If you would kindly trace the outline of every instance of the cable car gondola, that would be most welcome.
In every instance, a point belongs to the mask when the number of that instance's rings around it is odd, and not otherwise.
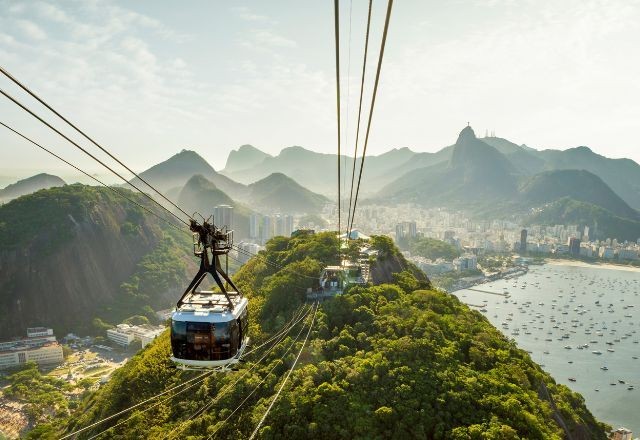
[[[220,255],[228,254],[233,242],[233,231],[220,229],[205,221],[202,226],[192,219],[190,228],[194,234],[194,254],[201,258],[200,269],[177,303],[171,319],[171,334],[172,360],[181,369],[227,370],[234,364],[239,362],[248,342],[248,317],[247,312],[248,300],[244,298],[220,264]],[[220,291],[196,290],[208,274],[212,275]]]

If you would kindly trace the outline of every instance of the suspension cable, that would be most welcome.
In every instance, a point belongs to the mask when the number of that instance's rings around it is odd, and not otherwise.
[[[77,430],[64,436],[59,439],[62,440],[69,438],[92,428],[109,420],[124,414],[133,410],[134,409],[154,400],[157,398],[167,394],[176,389],[184,386],[192,382],[202,378],[207,375],[212,373],[210,372],[206,372],[187,381],[170,388],[160,393],[134,405],[102,419],[87,426]]]
[[[372,119],[380,75],[384,52],[393,2],[393,0],[388,0],[388,6],[386,16],[380,51],[371,103],[368,120],[362,157],[356,191],[351,218],[350,229],[352,229],[354,220],[363,170],[369,138]]]
[[[277,362],[264,376],[262,379],[252,390],[229,415],[228,417],[224,419],[210,435],[206,440],[211,440],[214,436],[229,419],[240,409],[259,388],[267,379],[270,375],[279,365]],[[294,340],[287,349],[282,355],[279,360],[284,362],[284,358],[295,345],[300,337],[301,334],[305,327],[303,324],[300,329]],[[304,317],[308,317],[309,313],[308,314]]]
[[[338,220],[338,234],[340,234],[341,228],[341,165],[340,161],[341,149],[341,126],[340,79],[340,67],[339,44],[339,0],[334,0],[335,36],[336,60],[336,86],[337,122],[337,134],[338,140],[337,149],[338,153],[337,158],[338,182],[338,196],[337,200]]]
[[[0,93],[45,125],[80,150],[117,176],[126,183],[129,184],[154,203],[183,223],[188,226],[190,225],[181,218],[161,204],[148,194],[133,184],[127,181],[127,179],[113,169],[84,148],[68,137],[31,110],[0,88]]]
[[[344,144],[349,145],[349,132],[350,100],[351,57],[352,27],[352,10],[353,0],[349,0],[349,21],[348,44],[348,53],[347,76],[347,91],[345,124],[344,137]],[[346,195],[346,189],[347,173],[345,172],[342,176],[342,193]],[[346,172],[347,168],[347,163],[348,155],[343,153],[343,168]]]
[[[207,378],[205,377],[200,378],[200,379],[172,395],[144,409],[139,412],[139,414],[143,414],[163,404],[195,386],[203,382]],[[94,435],[88,438],[87,440],[92,440],[104,434],[121,425],[126,423],[133,418],[137,414],[132,414],[132,415],[110,427],[105,429]],[[204,374],[208,374],[210,375],[214,372],[208,372]]]
[[[352,202],[355,179],[355,173],[359,138],[362,107],[364,84],[366,73],[366,68],[368,52],[370,29],[372,6],[372,0],[369,1],[366,32],[361,82],[359,103],[354,152],[354,159],[352,169],[351,185],[347,223],[347,240],[349,240],[351,236],[351,231],[349,227],[352,214]]]
[[[312,329],[315,321],[315,318],[319,305],[316,301],[316,306],[305,338],[299,351],[297,356],[287,374],[283,380],[280,387],[275,395],[272,400],[270,404],[252,433],[249,439],[250,440],[254,439],[258,432],[260,428],[266,419],[270,411],[273,407],[278,398],[287,382],[290,376],[294,370],[299,359],[305,347]]]
[[[90,137],[83,131],[63,116],[45,101],[1,66],[0,67],[0,72],[52,112],[102,151],[132,174],[166,201],[185,215],[190,218],[189,214],[169,199],[130,168],[119,159],[103,147]]]
[[[241,248],[233,244],[232,248],[238,252],[242,253],[246,256],[257,257],[261,259],[268,265],[276,269],[294,272],[298,275],[302,277],[316,280],[319,278],[306,275],[298,272],[286,266],[283,266],[277,263],[273,262],[266,257],[260,254],[256,254],[250,251]]]
[[[261,344],[244,353],[245,358],[251,354],[276,339],[283,333],[285,333],[289,331],[291,327],[295,326],[300,320],[304,319],[304,315],[307,305],[303,304],[293,315],[290,321],[286,323],[282,330],[281,330]]]
[[[92,175],[91,175],[65,159],[53,152],[1,121],[0,124],[17,135],[63,162],[88,177],[117,194],[131,203],[135,205],[158,218],[172,227],[182,232],[187,232],[182,228],[180,227],[154,212],[145,206],[135,201],[116,188],[108,185]]]
[[[295,324],[289,327],[286,333],[282,334],[270,348],[265,352],[261,358],[257,361],[247,370],[243,374],[230,384],[223,387],[216,396],[199,408],[185,420],[185,422],[195,418],[207,411],[225,395],[227,394],[229,390],[233,388],[252,371],[284,340],[287,335],[300,321],[299,319]],[[168,436],[174,433],[180,433],[186,428],[179,425],[171,431]],[[310,310],[307,310],[303,315],[302,319],[306,318],[310,314]]]

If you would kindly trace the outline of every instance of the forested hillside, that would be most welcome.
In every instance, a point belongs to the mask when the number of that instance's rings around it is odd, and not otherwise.
[[[565,197],[545,206],[527,218],[527,224],[534,224],[552,225],[561,224],[576,224],[590,226],[590,236],[597,239],[616,238],[621,241],[636,241],[640,234],[640,221],[621,217],[599,206]]]
[[[65,185],[65,181],[56,176],[44,173],[43,173],[24,179],[20,180],[1,189],[0,190],[0,204],[5,203],[15,198],[35,192],[39,190],[53,187],[57,187]]]
[[[520,189],[521,196],[533,206],[567,197],[581,202],[593,204],[609,211],[620,217],[636,220],[640,220],[640,213],[632,208],[596,175],[584,170],[561,170],[540,173],[527,180]]]
[[[167,334],[155,341],[117,372],[106,387],[84,400],[69,418],[37,427],[38,438],[55,438],[91,424],[192,378],[190,388],[178,389],[148,404],[82,432],[78,438],[89,438],[102,432],[104,438],[122,439],[137,438],[157,439],[247,438],[256,427],[296,355],[308,327],[313,322],[310,338],[291,378],[258,433],[261,439],[370,439],[374,438],[529,439],[606,439],[604,426],[598,423],[585,406],[582,397],[555,381],[476,311],[471,310],[448,293],[424,289],[424,284],[407,269],[395,275],[396,282],[352,288],[340,296],[320,304],[316,314],[306,306],[310,314],[279,343],[259,345],[276,333],[295,313],[304,312],[305,292],[322,266],[335,262],[337,240],[331,233],[272,239],[264,252],[247,263],[236,275],[236,281],[250,299],[252,347],[257,348],[237,372],[199,377],[200,373],[175,371],[168,360],[170,351]],[[389,240],[373,240],[386,259],[399,251],[387,248]],[[265,258],[284,268],[276,270]]]
[[[44,190],[16,199],[0,207],[0,338],[23,335],[29,326],[49,326],[62,335],[72,331],[82,334],[103,334],[103,322],[116,323],[133,315],[143,315],[155,320],[155,315],[149,307],[164,308],[170,305],[187,278],[187,267],[191,264],[189,236],[175,230],[159,219],[149,215],[141,208],[105,188],[77,184]],[[142,195],[120,189],[130,198],[140,205],[152,208]]]

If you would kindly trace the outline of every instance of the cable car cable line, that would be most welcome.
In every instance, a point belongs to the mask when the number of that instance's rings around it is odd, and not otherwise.
[[[286,266],[283,266],[270,260],[266,257],[258,253],[258,254],[252,252],[238,247],[234,245],[233,249],[244,254],[245,256],[256,257],[260,258],[267,264],[274,268],[287,271],[294,272],[299,276],[311,279],[318,280],[318,278],[297,272],[293,269]]]
[[[189,214],[173,202],[130,168],[119,159],[99,144],[92,138],[62,115],[30,89],[1,66],[0,67],[0,72],[48,109],[57,116],[106,154],[112,159],[122,166],[166,201],[185,215],[190,218]]]
[[[197,381],[192,383],[187,387],[164,399],[140,411],[138,414],[141,414],[145,413],[174,398],[178,395],[182,393],[203,382],[207,378],[205,377]],[[133,418],[136,414],[132,414],[132,415],[110,427],[88,438],[87,440],[92,440],[121,425],[124,424]],[[210,371],[204,374],[210,375],[214,372]]]
[[[349,126],[350,104],[350,74],[351,70],[352,26],[352,10],[353,0],[349,0],[349,16],[348,49],[347,79],[347,93],[344,138],[344,144],[348,146],[349,140]],[[347,174],[346,172],[342,174],[342,193],[346,195],[346,186]],[[343,154],[343,169],[347,171],[347,160],[348,156],[347,154]]]
[[[301,277],[307,277],[316,281],[318,281],[318,278],[314,277],[310,277],[299,272],[298,272],[291,268],[286,267],[282,269],[282,270],[295,274],[299,275]],[[308,284],[296,284],[290,283],[289,286],[294,287],[295,287],[306,290],[310,288]],[[230,255],[229,254],[229,258],[241,264],[241,265],[246,263],[238,259]],[[260,257],[262,256],[258,255],[256,256]]]
[[[294,274],[297,274],[302,277],[307,277],[315,280],[319,279],[315,277],[309,277],[294,270],[290,268],[283,268],[283,270],[289,271]],[[301,289],[308,289],[309,287],[306,283],[305,285],[299,284],[290,284],[290,286],[297,287]],[[246,264],[245,263],[238,259],[230,255],[229,254],[229,258],[237,262],[242,265],[242,264]]]
[[[357,123],[356,130],[356,135],[354,149],[354,158],[352,170],[351,183],[347,224],[347,240],[350,240],[350,220],[352,216],[352,205],[353,191],[355,180],[355,174],[360,128],[362,108],[364,84],[366,73],[366,68],[368,52],[370,29],[372,6],[372,0],[369,0],[367,22],[364,51],[362,71],[359,102]]]
[[[143,191],[135,185],[131,183],[124,177],[84,148],[64,134],[16,99],[0,88],[0,93],[35,118],[80,150],[100,164],[118,177],[126,183],[129,184],[154,203],[183,223],[187,226],[190,226],[187,222],[168,209],[157,201],[147,193]]]
[[[390,18],[393,4],[393,0],[388,0],[388,5],[386,15],[385,22],[379,55],[372,97],[365,138],[357,185],[349,230],[353,229],[353,225],[361,181],[366,155],[371,126],[372,119],[376,98],[384,52],[387,37]]]
[[[134,409],[139,407],[173,391],[201,378],[204,379],[205,376],[210,374],[213,372],[206,372],[202,374],[170,388],[158,394],[109,416],[99,420],[93,423],[66,435],[60,438],[60,440],[66,439],[90,429],[116,417],[127,413]]]
[[[258,424],[255,428],[250,437],[249,440],[253,440],[257,434],[260,428],[266,419],[270,411],[273,407],[275,403],[280,395],[290,376],[294,370],[301,355],[305,347],[314,324],[317,311],[320,303],[316,302],[316,306],[305,338],[299,351],[298,354],[289,370],[283,380],[280,387],[266,410]]]
[[[189,218],[190,222],[186,221],[123,176],[1,88],[0,93],[19,107],[111,172],[189,228],[196,239],[193,253],[201,258],[200,269],[179,300],[171,321],[171,336],[172,360],[183,366],[207,369],[200,375],[67,435],[63,439],[71,437],[129,412],[176,390],[181,390],[141,411],[146,412],[201,383],[215,371],[208,369],[220,367],[220,371],[229,371],[228,366],[240,361],[248,344],[248,322],[246,314],[248,300],[242,296],[229,276],[222,270],[219,255],[227,255],[232,248],[244,255],[262,258],[268,265],[283,270],[291,270],[301,277],[318,279],[272,262],[263,255],[257,255],[234,246],[232,232],[224,228],[219,228],[205,220],[200,224],[191,216],[58,112],[0,66],[2,73],[48,109],[182,213]],[[296,357],[250,437],[255,438],[278,399],[296,367],[313,329],[320,304],[316,300],[314,307],[298,309],[284,328],[262,344],[252,349],[249,353],[271,344],[259,359],[233,382],[222,387],[219,393],[188,419],[195,418],[209,409],[257,367],[274,350],[285,340],[294,327],[303,322],[295,339],[282,355],[282,360],[297,343],[305,327],[304,321],[311,316],[306,335]],[[360,129],[363,90],[370,25],[372,0],[370,0],[358,117],[350,198],[347,221],[347,238],[353,225],[356,210],[371,126],[393,1],[388,0],[388,5],[356,189],[352,204],[356,160]],[[341,173],[341,127],[339,11],[339,0],[334,0],[336,63],[336,96],[338,148],[337,162],[338,190],[337,209],[339,234],[342,226]],[[223,426],[226,421],[246,403],[280,363],[276,363],[262,380],[229,416],[215,429],[210,438]],[[196,290],[207,274],[212,275],[221,292]],[[7,128],[85,174],[82,170],[2,123]],[[90,438],[95,438],[131,419],[134,414]],[[229,291],[224,287],[223,280],[234,289]],[[107,187],[103,182],[90,176],[99,183]],[[159,217],[155,212],[145,209],[150,213]],[[221,301],[215,298],[225,296]]]
[[[85,431],[115,417],[126,413],[140,406],[179,388],[192,383],[189,386],[167,398],[141,411],[142,412],[146,412],[171,399],[185,391],[200,383],[213,374],[213,371],[208,371],[183,383],[175,386],[159,394],[119,412],[96,422],[95,423],[67,435],[61,438],[62,440]],[[116,427],[121,425],[131,419],[133,415],[128,418],[110,427],[91,437],[91,439],[96,437]],[[255,362],[253,368],[263,360],[266,355],[259,360]],[[298,318],[296,324],[301,320],[308,316],[308,311],[302,318]],[[267,354],[278,344],[274,344],[266,354]],[[293,326],[290,326],[289,332]],[[233,385],[234,385],[238,382],[236,381]]]
[[[252,348],[252,349],[245,353],[245,356],[248,356],[254,352],[278,338],[281,334],[289,331],[291,327],[295,326],[299,322],[305,317],[304,314],[306,308],[307,310],[307,305],[303,304],[293,315],[292,319],[286,324],[285,324],[284,328],[258,346]]]
[[[286,333],[281,335],[275,343],[265,352],[261,358],[252,365],[249,369],[244,371],[244,373],[233,382],[223,387],[214,398],[213,396],[210,401],[206,403],[195,411],[186,421],[194,419],[208,410],[233,388],[252,371],[285,339],[287,335],[295,326],[299,322],[309,316],[311,310],[309,309],[304,314],[304,316],[288,329]],[[175,432],[180,433],[184,428],[179,426],[168,434],[170,435]]]
[[[271,374],[280,364],[276,363],[264,376],[262,379],[252,390],[231,413],[228,417],[224,419],[217,429],[212,432],[206,440],[211,440],[213,437],[230,418],[238,411],[259,388],[269,377]],[[303,324],[300,329],[294,340],[287,349],[282,355],[279,360],[283,362],[285,357],[289,352],[296,344],[305,327]],[[310,325],[309,331],[313,325],[313,320]],[[314,319],[315,317],[315,311],[314,313]],[[307,312],[307,317],[309,314]],[[317,311],[317,305],[316,308]]]
[[[341,148],[341,119],[340,84],[340,67],[339,44],[339,0],[334,0],[334,14],[336,61],[336,86],[337,120],[337,137],[338,141],[337,146],[337,161],[338,193],[337,201],[338,221],[338,231],[341,231],[341,193],[340,189],[341,181],[341,166],[340,162]],[[340,252],[340,243],[338,248]]]
[[[131,203],[137,206],[168,224],[170,226],[182,232],[186,231],[179,226],[171,222],[165,218],[159,215],[143,205],[135,201],[116,188],[108,185],[60,156],[21,133],[10,126],[0,121],[0,124],[17,135],[46,152],[100,184],[105,187],[114,192]]]

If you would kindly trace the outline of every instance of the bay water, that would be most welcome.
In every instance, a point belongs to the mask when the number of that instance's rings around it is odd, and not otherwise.
[[[482,311],[489,320],[508,337],[513,339],[559,383],[564,384],[584,397],[587,405],[596,418],[612,425],[615,430],[622,425],[634,432],[634,437],[640,434],[640,287],[640,270],[606,266],[556,262],[550,264],[530,267],[528,273],[513,279],[504,279],[454,292],[462,301]]]

